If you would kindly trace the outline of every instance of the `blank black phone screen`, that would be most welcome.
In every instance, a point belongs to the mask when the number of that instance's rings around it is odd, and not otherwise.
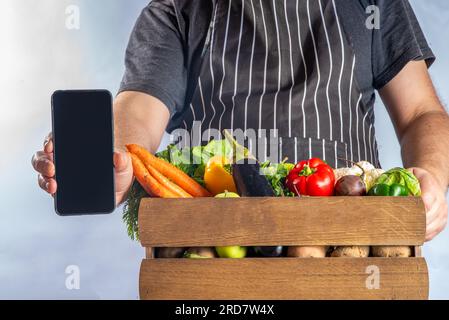
[[[111,94],[105,90],[84,91],[78,90],[56,91],[52,96],[52,114],[55,170],[55,176],[57,184],[57,191],[55,195],[55,208],[57,213],[61,215],[69,215],[103,213],[108,213],[114,210],[115,202],[113,156],[113,119]]]

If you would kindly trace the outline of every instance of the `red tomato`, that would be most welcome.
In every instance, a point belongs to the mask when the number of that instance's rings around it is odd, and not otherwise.
[[[307,161],[301,161],[291,170],[286,179],[286,185],[289,190],[299,196],[301,195],[314,196],[330,196],[334,194],[335,177],[332,168],[319,158],[313,158]]]

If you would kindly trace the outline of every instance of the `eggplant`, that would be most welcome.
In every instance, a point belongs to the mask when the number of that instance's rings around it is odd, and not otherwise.
[[[278,257],[282,256],[283,251],[283,247],[281,246],[258,246],[254,247],[254,250],[257,255],[265,257]]]
[[[237,190],[239,195],[243,197],[274,197],[275,194],[271,185],[265,176],[260,173],[260,166],[258,162],[254,162],[254,160],[248,161],[248,159],[244,159],[232,164],[232,173]]]
[[[271,185],[265,176],[261,174],[260,165],[256,158],[252,155],[248,149],[238,143],[227,130],[224,130],[224,136],[231,144],[233,148],[233,162],[231,168],[234,181],[239,195],[243,197],[274,197],[275,194]]]

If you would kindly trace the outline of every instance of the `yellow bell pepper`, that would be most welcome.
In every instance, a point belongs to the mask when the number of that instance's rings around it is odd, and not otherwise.
[[[204,177],[205,186],[214,196],[218,194],[222,193],[226,191],[236,193],[237,191],[232,175],[223,167],[230,162],[224,157],[220,156],[216,156],[209,159],[208,163],[206,165]]]

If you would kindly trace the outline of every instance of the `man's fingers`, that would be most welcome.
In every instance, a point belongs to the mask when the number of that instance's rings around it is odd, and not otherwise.
[[[53,161],[53,157],[50,155],[42,151],[38,151],[33,155],[32,160],[32,164],[34,169],[41,174],[47,177],[53,177],[55,173],[55,167]]]
[[[438,234],[444,230],[447,224],[447,215],[443,214],[448,210],[445,206],[440,206],[437,211],[437,213],[435,217],[431,223],[427,225],[426,230],[426,241],[430,241],[431,240]]]
[[[432,204],[428,206],[431,206],[431,209],[427,211],[427,209],[426,209],[426,226],[430,226],[434,221],[438,219],[439,211],[438,204],[436,203],[432,203]],[[426,206],[426,208],[427,208],[427,205],[425,202]]]
[[[45,191],[51,194],[53,194],[56,192],[56,188],[57,188],[55,179],[46,177],[41,174],[39,174],[38,177],[38,183],[41,188]]]
[[[125,152],[119,151],[115,151],[114,154],[114,165],[116,173],[120,173],[122,171],[128,170],[130,165],[130,159],[129,155]]]
[[[44,152],[48,153],[52,153],[53,151],[53,147],[52,132],[50,132],[45,139],[44,144]]]

